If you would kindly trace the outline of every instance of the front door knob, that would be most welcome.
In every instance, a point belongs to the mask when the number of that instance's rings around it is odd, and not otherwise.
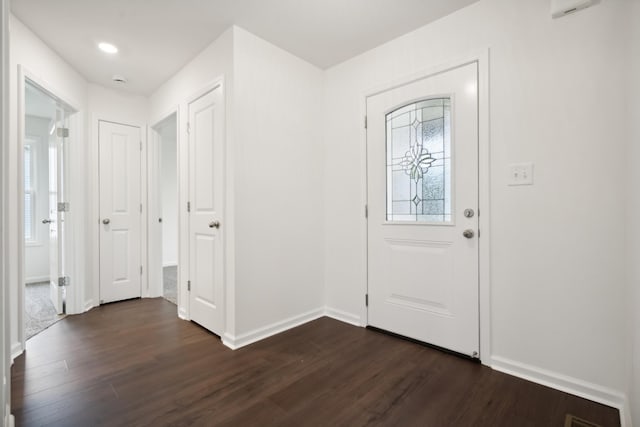
[[[468,239],[470,239],[474,237],[474,231],[470,229],[467,229],[463,231],[463,236]]]
[[[106,218],[102,220],[102,222],[104,225],[108,225],[110,223],[110,219],[108,218]]]
[[[54,220],[48,219],[43,219],[42,222],[42,224],[50,224],[54,222]]]
[[[209,223],[209,228],[214,228],[219,229],[220,226],[220,222],[218,221],[213,221]]]

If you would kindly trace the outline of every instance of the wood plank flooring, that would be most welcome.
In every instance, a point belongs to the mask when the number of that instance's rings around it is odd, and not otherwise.
[[[27,353],[17,358],[12,369],[12,410],[18,426],[215,426],[335,426],[391,425],[406,426],[563,426],[566,414],[570,413],[604,427],[620,425],[617,410],[497,372],[472,362],[394,337],[323,318],[236,351],[224,347],[218,338],[192,323],[176,319],[176,306],[161,298],[129,301],[103,306],[82,315],[69,316],[27,342]]]

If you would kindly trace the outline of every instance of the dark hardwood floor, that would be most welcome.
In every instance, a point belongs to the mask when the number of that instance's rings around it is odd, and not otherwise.
[[[18,426],[130,426],[143,425],[208,426],[217,425],[240,426],[334,426],[388,425],[411,426],[564,426],[565,415],[569,413],[603,426],[620,426],[617,410],[497,372],[467,360],[387,335],[323,318],[236,351],[224,347],[218,338],[194,324],[177,319],[175,306],[163,299],[145,299],[106,305],[79,316],[69,316],[27,342],[27,353],[17,358],[12,369],[12,410]]]

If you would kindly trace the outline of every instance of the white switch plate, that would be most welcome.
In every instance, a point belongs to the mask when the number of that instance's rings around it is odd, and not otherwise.
[[[513,164],[509,165],[509,175],[508,186],[533,185],[533,163],[529,162],[525,163],[521,163]]]

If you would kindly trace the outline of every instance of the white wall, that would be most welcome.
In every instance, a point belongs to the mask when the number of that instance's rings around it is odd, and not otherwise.
[[[236,334],[237,340],[263,327],[301,316],[324,306],[323,287],[323,184],[322,127],[321,116],[323,73],[320,69],[237,27],[234,34],[235,102],[235,158],[233,165],[235,180],[235,250]]]
[[[146,97],[112,89],[92,83],[88,83],[88,109],[93,117],[92,121],[98,116],[99,119],[114,121],[125,124],[134,125],[144,127],[147,122],[149,109],[148,100]]]
[[[230,28],[152,94],[149,101],[149,124],[156,124],[173,112],[178,110],[178,142],[179,198],[179,207],[178,218],[180,229],[188,230],[186,211],[188,180],[187,174],[179,171],[186,171],[188,155],[188,139],[186,131],[188,104],[191,97],[196,95],[215,80],[223,77],[226,109],[226,156],[228,160],[232,158],[233,134],[230,132],[233,112],[230,105],[233,95],[233,28]],[[226,186],[229,190],[225,196],[226,206],[221,221],[225,226],[226,281],[227,286],[226,299],[226,330],[233,330],[235,321],[233,291],[233,201],[233,180],[227,177]],[[186,260],[188,249],[187,233],[185,231],[180,237],[179,245],[178,292],[178,312],[181,317],[188,318],[188,296],[186,284],[188,277],[188,264],[179,260]]]
[[[588,391],[618,403],[627,384],[626,357],[629,351],[625,303],[625,229],[620,217],[625,208],[624,171],[626,130],[624,68],[624,33],[617,30],[625,12],[622,2],[606,1],[579,13],[556,20],[550,18],[548,0],[517,2],[509,0],[484,0],[326,71],[325,134],[325,280],[328,306],[347,313],[365,323],[364,295],[366,288],[363,215],[362,113],[365,91],[475,51],[490,48],[491,208],[491,335],[493,360],[536,375],[544,370],[555,379],[562,374],[572,386],[577,378],[586,382]],[[524,161],[535,162],[535,185],[530,187],[507,187],[507,164]]]
[[[11,346],[9,325],[10,317],[10,302],[9,283],[6,265],[9,251],[8,241],[6,232],[9,227],[7,212],[9,199],[6,185],[8,176],[7,171],[9,144],[9,40],[9,0],[0,0],[0,7],[0,314],[0,368],[2,372],[2,385],[0,385],[0,422],[7,426],[12,421],[10,413],[11,391],[10,364],[11,360]]]
[[[34,178],[36,196],[35,201],[35,241],[27,244],[25,248],[24,271],[25,283],[33,283],[45,281],[49,281],[49,225],[40,221],[45,218],[49,218],[49,164],[48,160],[49,136],[49,127],[51,119],[27,115],[25,125],[25,132],[28,139],[32,139],[34,143],[32,147],[34,158],[35,173]]]
[[[78,134],[73,137],[82,142],[87,129],[82,112],[86,110],[87,96],[87,84],[81,75],[72,68],[50,49],[15,17],[11,15],[9,23],[10,39],[10,74],[9,78],[10,96],[10,142],[8,151],[7,194],[10,208],[7,220],[12,226],[7,230],[7,246],[12,249],[8,254],[7,264],[8,268],[8,283],[10,283],[10,305],[11,309],[10,336],[12,354],[16,356],[22,349],[21,337],[22,313],[21,288],[19,274],[22,258],[16,249],[22,237],[20,233],[21,227],[14,226],[21,223],[20,214],[21,198],[19,181],[21,173],[20,160],[22,156],[18,146],[18,65],[22,65],[33,77],[46,84],[59,96],[81,111],[74,116],[78,122]],[[77,236],[85,236],[83,220],[74,221],[75,218],[85,218],[84,206],[85,180],[72,180],[71,189],[73,211],[68,217],[73,226],[73,234]],[[85,263],[82,257],[84,253],[84,240],[79,239],[74,246],[74,253],[68,255],[77,259],[76,267],[72,279],[83,284],[87,283],[84,268]],[[85,144],[76,144],[70,160],[72,176],[85,176]]]
[[[631,405],[634,426],[640,426],[640,224],[636,215],[640,210],[640,169],[637,164],[640,154],[640,82],[638,78],[640,71],[640,27],[636,24],[640,21],[640,0],[633,0],[628,22],[632,32],[629,52],[629,57],[631,64],[629,71],[630,92],[628,97],[630,105],[628,118],[631,132],[628,159],[629,180],[627,185],[630,202],[627,212],[627,219],[629,227],[629,255],[627,259],[629,267],[630,278],[629,282],[630,290],[629,308],[630,318],[630,330],[633,349],[631,356],[631,366],[632,370],[629,401]]]
[[[174,266],[178,264],[178,194],[177,187],[178,183],[177,168],[177,118],[175,115],[159,130],[161,154],[160,173],[162,229],[162,266]]]

